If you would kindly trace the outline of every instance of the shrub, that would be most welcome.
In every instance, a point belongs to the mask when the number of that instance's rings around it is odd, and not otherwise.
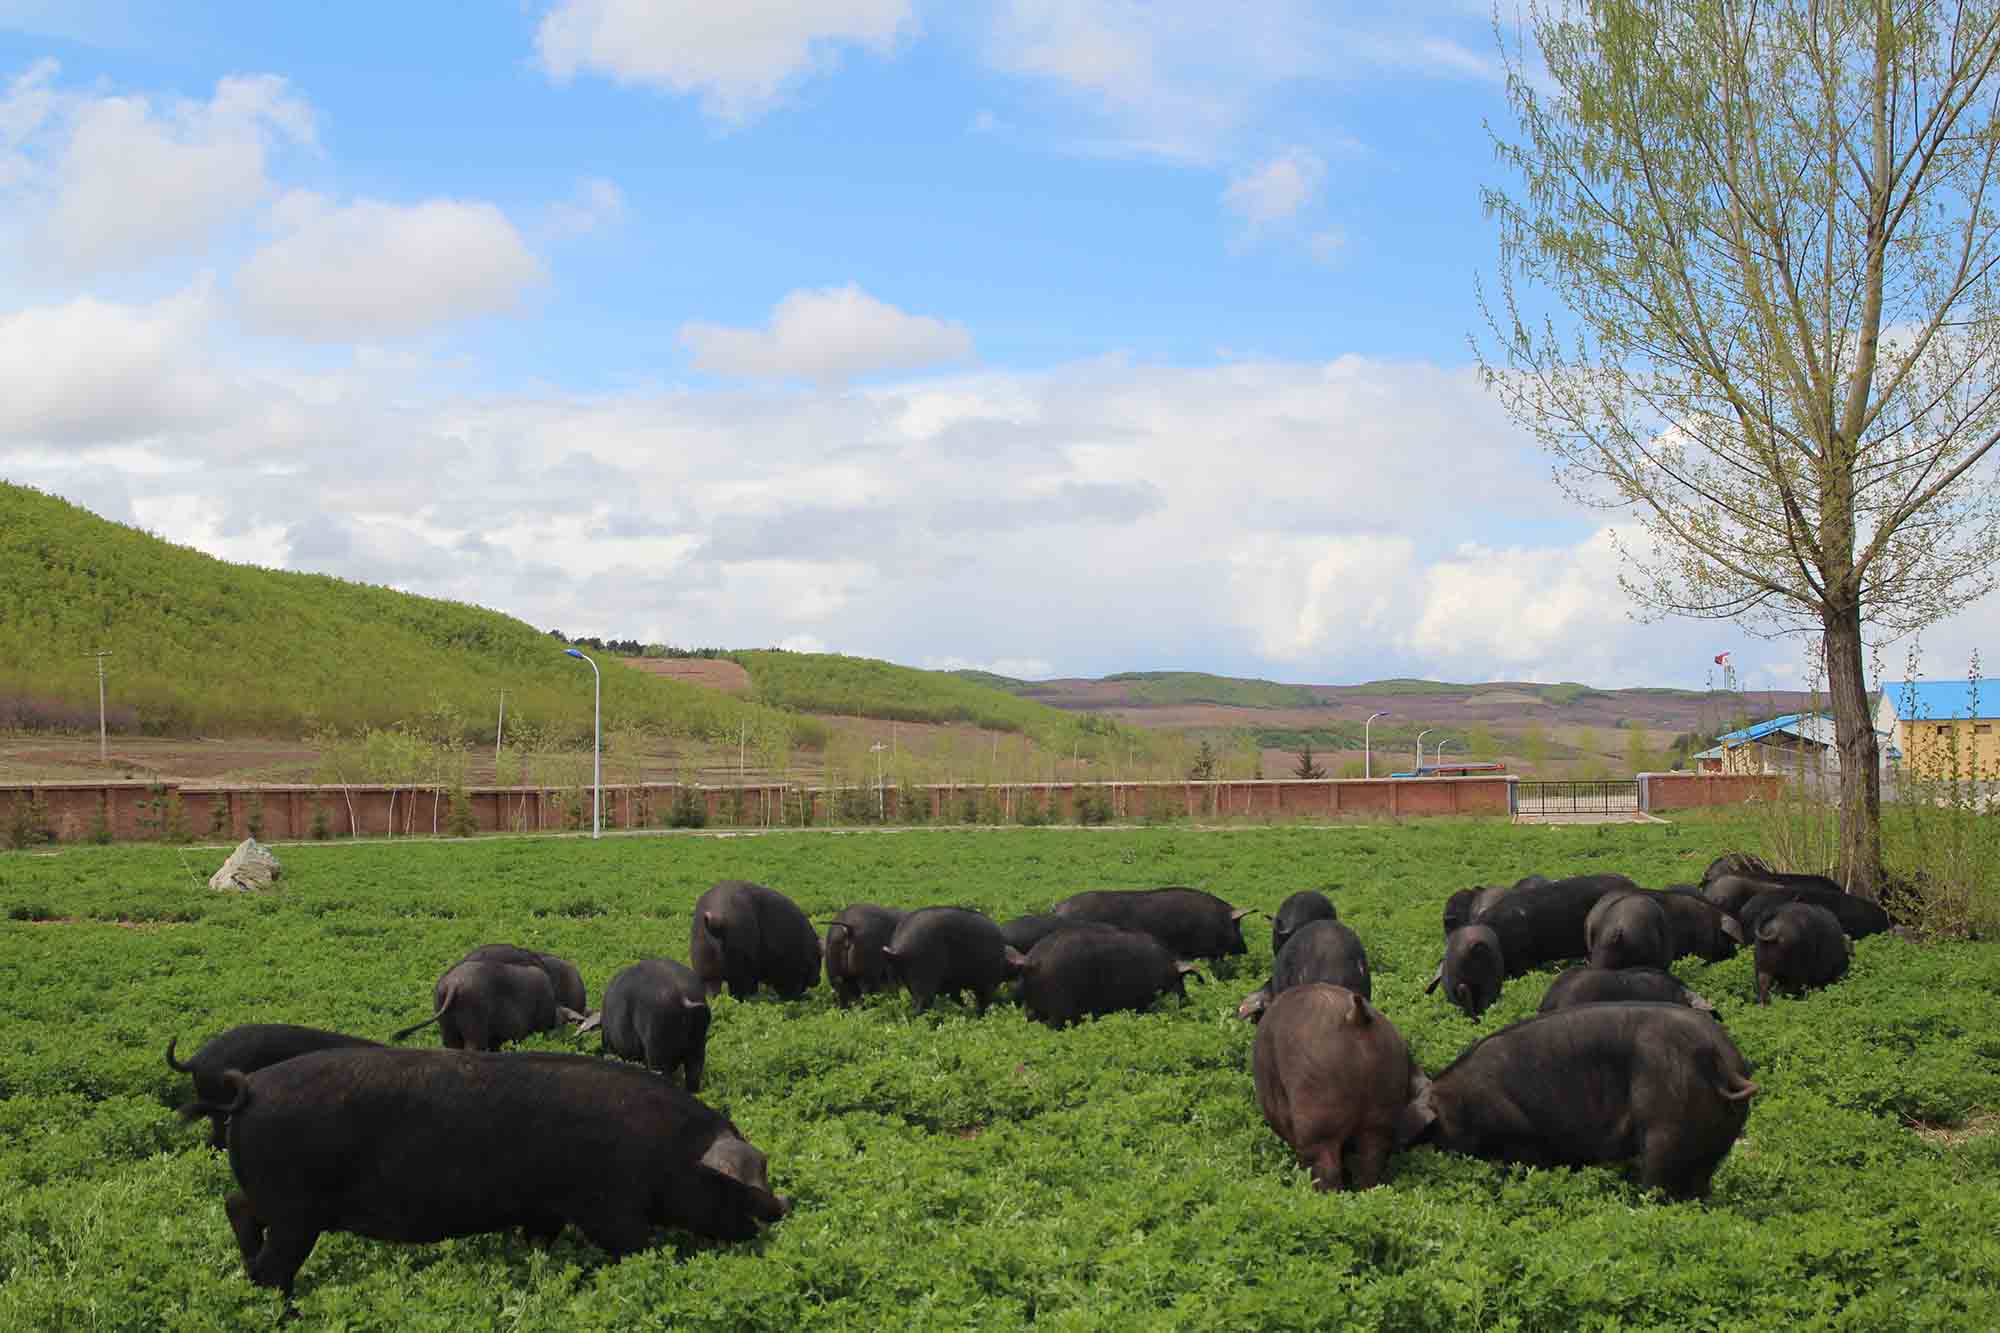
[[[246,808],[245,825],[248,836],[252,839],[261,842],[264,836],[265,823],[263,802],[261,791],[253,791],[249,796]]]
[[[108,796],[101,795],[86,836],[91,843],[105,846],[113,841],[113,835]]]
[[[690,782],[682,782],[677,787],[668,821],[669,827],[696,829],[705,827],[707,820],[706,804],[700,789]]]
[[[310,826],[310,835],[312,839],[322,841],[328,840],[331,835],[331,825],[327,809],[323,802],[315,798],[312,805],[312,814]]]
[[[208,836],[217,840],[225,838],[229,834],[230,810],[229,799],[226,794],[217,792],[211,796]]]
[[[478,821],[472,810],[469,795],[462,784],[452,789],[450,795],[450,807],[446,826],[447,832],[456,837],[468,837],[478,832]],[[316,831],[315,836],[320,836]]]
[[[192,841],[193,834],[181,796],[178,789],[170,789],[163,798],[160,820],[160,836],[163,843],[184,844]]]

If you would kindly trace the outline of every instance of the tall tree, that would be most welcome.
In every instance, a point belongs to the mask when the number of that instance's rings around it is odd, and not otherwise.
[[[2000,4],[1993,0],[1531,0],[1523,31],[1502,46],[1520,139],[1495,142],[1520,184],[1483,193],[1501,236],[1498,300],[1480,292],[1494,344],[1479,351],[1489,385],[1556,458],[1558,476],[1572,498],[1637,516],[1621,533],[1625,588],[1650,612],[1741,620],[1758,632],[1820,635],[1841,758],[1841,869],[1853,891],[1875,895],[1881,871],[1879,758],[1865,690],[1865,636],[1891,637],[1921,628],[1993,587],[2000,503],[1990,464],[2000,429],[2000,86]],[[1550,297],[1567,312],[1562,324],[1523,312],[1529,298]]]

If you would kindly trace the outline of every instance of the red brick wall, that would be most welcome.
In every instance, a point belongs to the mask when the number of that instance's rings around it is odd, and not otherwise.
[[[1777,799],[1783,792],[1784,776],[1775,774],[1674,773],[1642,774],[1646,809],[1653,812]]]

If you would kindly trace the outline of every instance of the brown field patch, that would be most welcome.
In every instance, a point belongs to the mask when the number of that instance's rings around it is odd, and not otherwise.
[[[2000,1131],[2000,1112],[1986,1111],[1975,1111],[1957,1124],[1936,1124],[1920,1121],[1910,1122],[1909,1128],[1921,1138],[1940,1147],[1955,1148],[1975,1140],[1987,1137]]]
[[[751,680],[746,670],[734,661],[700,658],[617,658],[629,667],[645,673],[715,689],[731,694],[745,694],[751,687]]]

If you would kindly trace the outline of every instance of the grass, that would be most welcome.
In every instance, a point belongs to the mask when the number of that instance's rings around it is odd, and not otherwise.
[[[771,1158],[774,1184],[799,1206],[758,1244],[714,1248],[678,1238],[616,1265],[571,1233],[544,1252],[504,1234],[417,1248],[326,1236],[301,1272],[301,1328],[1292,1328],[1988,1328],[2000,1323],[2000,1137],[1981,1130],[2000,1106],[2000,955],[1991,944],[1862,940],[1848,981],[1806,999],[1755,1007],[1749,957],[1677,971],[1720,1005],[1763,1090],[1706,1207],[1649,1200],[1615,1170],[1528,1171],[1420,1150],[1394,1158],[1388,1185],[1365,1195],[1318,1196],[1260,1120],[1246,1067],[1252,1032],[1231,1013],[1269,966],[1268,921],[1252,919],[1252,954],[1175,1004],[1051,1033],[1004,1005],[981,1021],[948,1001],[923,1018],[892,996],[841,1013],[823,986],[796,1004],[718,999],[707,1092]],[[1369,945],[1378,1002],[1433,1072],[1478,1036],[1533,1011],[1546,979],[1522,978],[1478,1024],[1421,990],[1438,955],[1438,905],[1452,888],[1536,873],[1619,869],[1653,885],[1687,878],[1750,831],[1742,822],[1703,818],[1669,826],[1541,828],[1459,820],[1321,828],[936,831],[286,846],[284,891],[255,898],[199,890],[174,849],[112,846],[0,859],[0,1328],[269,1328],[278,1298],[246,1283],[220,1205],[230,1172],[171,1111],[186,1086],[159,1058],[169,1034],[190,1045],[237,1021],[297,1021],[379,1036],[424,1014],[435,975],[470,946],[504,939],[572,957],[596,997],[615,968],[644,955],[685,956],[690,903],[713,879],[742,875],[782,887],[817,916],[855,900],[962,903],[1009,916],[1085,887],[1194,883],[1267,912],[1297,888],[1325,888]],[[219,849],[187,856],[204,877]]]

